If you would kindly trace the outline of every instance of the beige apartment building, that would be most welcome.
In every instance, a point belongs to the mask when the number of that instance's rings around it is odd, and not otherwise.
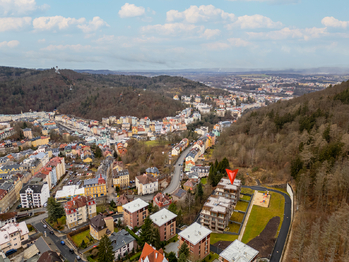
[[[210,252],[210,238],[211,230],[210,230],[203,226],[195,222],[185,229],[178,234],[179,240],[179,244],[178,248],[180,248],[183,243],[186,242],[189,248],[190,254],[189,260],[192,261],[196,261],[204,259]]]
[[[0,228],[0,249],[5,253],[10,250],[13,249],[18,249],[22,247],[22,242],[29,239],[29,231],[25,222],[24,221],[20,223],[10,223]]]
[[[160,234],[160,241],[166,241],[170,239],[174,236],[176,235],[176,219],[177,215],[165,208],[164,208],[159,211],[151,215],[150,218],[154,224],[158,229]]]
[[[123,213],[124,223],[133,229],[135,226],[139,227],[143,224],[145,219],[148,215],[149,214],[148,207],[149,204],[141,199],[137,198],[139,199],[137,199],[122,206],[124,211]]]
[[[127,169],[119,171],[116,170],[118,169],[114,169],[113,172],[113,185],[114,187],[118,187],[121,189],[125,188],[129,186],[129,172]]]
[[[215,192],[216,195],[225,197],[230,199],[231,201],[232,199],[232,205],[235,207],[240,198],[241,188],[241,180],[235,179],[233,184],[231,184],[230,180],[227,178],[222,178],[218,184],[216,189]]]
[[[65,203],[64,206],[65,211],[66,215],[66,223],[69,229],[77,226],[86,222],[90,219],[91,219],[97,215],[96,210],[96,203],[94,199],[92,197],[88,196],[87,197],[83,196],[77,196],[72,199],[72,200]]]
[[[229,220],[234,209],[233,209],[232,205],[232,201],[228,198],[215,195],[213,195],[208,198],[203,207],[200,213],[200,223],[213,231],[223,233],[225,228],[229,225]]]

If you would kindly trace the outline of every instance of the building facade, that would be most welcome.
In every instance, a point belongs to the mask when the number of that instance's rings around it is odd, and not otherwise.
[[[77,196],[72,199],[72,200],[65,203],[64,206],[65,211],[66,215],[66,223],[69,229],[77,226],[86,222],[97,215],[96,210],[96,203],[94,199],[92,197],[88,196],[87,197],[83,196]]]
[[[144,174],[136,177],[135,180],[136,187],[138,191],[138,195],[142,195],[151,194],[157,191],[158,191],[158,179],[154,178],[152,175],[148,174]]]
[[[85,196],[98,197],[106,195],[107,193],[106,179],[100,174],[99,176],[91,179],[84,180],[84,182]]]
[[[22,247],[22,242],[28,240],[29,238],[29,231],[27,227],[26,222],[23,222],[19,223],[10,223],[0,228],[0,249],[5,253],[13,249],[18,249]]]
[[[140,227],[144,222],[145,218],[149,215],[149,211],[148,208],[149,204],[141,199],[139,199],[139,198],[135,200],[122,206],[124,211],[123,213],[124,223],[128,226],[132,228],[136,227],[134,226]]]
[[[231,200],[232,201],[232,205],[235,207],[240,198],[241,188],[241,180],[235,179],[233,184],[231,184],[230,180],[227,178],[222,178],[218,184],[216,189],[215,192],[216,195],[225,197]]]
[[[119,171],[116,170],[118,169],[114,169],[113,172],[113,186],[121,188],[121,189],[126,188],[129,186],[129,171],[126,169]]]
[[[47,201],[50,195],[49,187],[47,183],[42,183],[42,182],[34,184],[29,183],[23,187],[20,191],[20,195],[22,207],[25,208],[29,208],[42,207]]]
[[[94,238],[98,240],[99,240],[105,235],[110,236],[114,231],[114,222],[112,217],[105,217],[104,215],[100,214],[96,215],[98,216],[93,217],[90,221],[90,235]]]
[[[160,235],[160,241],[166,241],[170,239],[174,236],[176,235],[176,219],[177,215],[166,209],[161,209],[161,210],[149,216],[155,226],[158,228]]]

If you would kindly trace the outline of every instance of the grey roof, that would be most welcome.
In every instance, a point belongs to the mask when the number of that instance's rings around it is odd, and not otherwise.
[[[0,189],[2,189],[8,191],[13,187],[13,183],[7,182],[4,183],[0,185]]]
[[[25,193],[28,188],[32,189],[34,193],[41,193],[42,187],[43,187],[43,183],[39,183],[41,184],[34,184],[36,185],[28,184],[24,186],[23,187],[20,191],[20,193]]]
[[[155,173],[159,174],[160,173],[157,167],[149,167],[151,168],[147,168],[146,171],[148,173]]]
[[[247,245],[243,243],[238,240],[235,240],[224,250],[220,253],[220,256],[230,262],[251,262],[258,254],[260,252]]]
[[[175,196],[179,198],[181,198],[187,193],[184,189],[178,188],[175,192],[174,194],[173,192],[173,196]]]
[[[122,176],[128,176],[129,174],[129,173],[128,169],[125,169],[114,173],[114,176],[112,177],[116,178]]]
[[[123,229],[116,233],[112,233],[110,237],[109,238],[112,242],[113,250],[114,252],[118,250],[124,246],[132,242],[133,241],[135,241],[135,238],[129,234],[126,230]]]
[[[35,244],[38,249],[40,252],[42,254],[47,251],[51,251],[51,249],[42,236],[40,238],[36,240]]]
[[[96,177],[94,178],[89,179],[85,180],[84,181],[84,187],[88,186],[89,185],[98,184],[98,180],[100,172],[99,174],[97,173],[96,172]],[[103,177],[105,181],[107,181],[106,176],[102,175],[102,179]]]

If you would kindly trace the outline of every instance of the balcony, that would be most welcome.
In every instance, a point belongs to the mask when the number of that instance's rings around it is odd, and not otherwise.
[[[210,215],[210,212],[205,210],[202,210],[201,213],[202,214]]]

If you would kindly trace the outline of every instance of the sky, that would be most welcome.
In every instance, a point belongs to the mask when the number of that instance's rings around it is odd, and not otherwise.
[[[195,69],[206,68],[259,69],[296,69],[326,67],[349,67],[349,18],[347,14],[349,7],[349,0],[206,0],[126,0],[0,0],[0,65],[31,68],[50,68],[54,67],[74,69],[147,70]]]

